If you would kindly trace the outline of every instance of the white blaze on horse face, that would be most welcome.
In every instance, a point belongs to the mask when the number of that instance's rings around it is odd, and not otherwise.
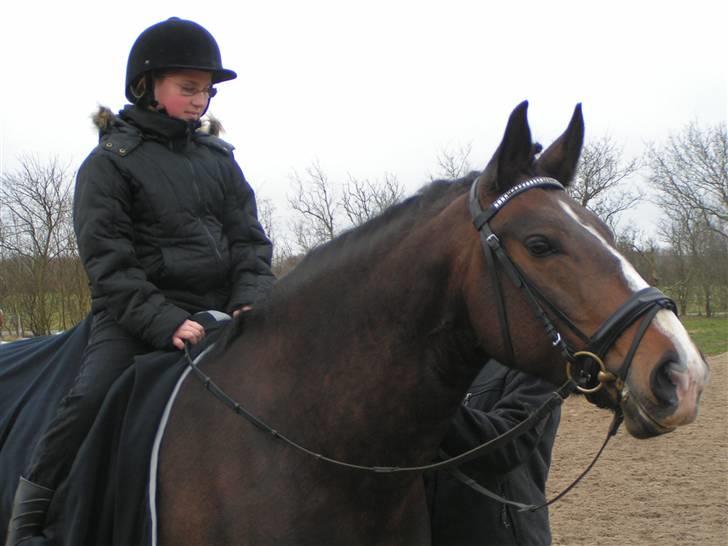
[[[655,318],[654,322],[660,331],[671,340],[678,353],[679,361],[687,365],[687,376],[680,377],[676,375],[673,379],[677,382],[676,386],[681,396],[697,388],[699,392],[707,384],[709,373],[707,366],[679,319],[671,311],[660,311]]]
[[[703,359],[690,339],[684,327],[675,314],[667,310],[660,310],[654,319],[654,323],[663,334],[670,339],[677,352],[681,363],[686,365],[690,384],[701,389],[707,381],[708,371]],[[566,213],[570,217],[596,238],[606,249],[618,259],[623,276],[631,290],[636,291],[649,286],[634,268],[597,230],[583,222],[567,202],[559,201],[560,206]],[[678,385],[679,390],[689,390]]]
[[[597,239],[610,253],[616,257],[619,262],[623,277],[627,283],[630,289],[636,292],[649,286],[629,262],[612,246],[606,240],[596,229],[584,223],[570,206],[567,202],[560,201],[559,203],[563,210],[580,225]]]

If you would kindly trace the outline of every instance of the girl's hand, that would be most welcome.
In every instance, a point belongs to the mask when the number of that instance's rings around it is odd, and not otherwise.
[[[173,334],[172,339],[173,344],[177,349],[182,350],[184,349],[184,342],[189,341],[192,345],[196,344],[204,338],[205,332],[203,326],[196,322],[188,319],[181,324]]]
[[[248,305],[245,305],[233,311],[233,317],[235,317],[242,312],[247,312],[251,310],[252,310],[252,306]]]

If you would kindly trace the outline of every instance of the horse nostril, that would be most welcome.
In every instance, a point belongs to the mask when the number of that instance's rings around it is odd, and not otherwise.
[[[672,360],[668,360],[656,368],[653,373],[651,381],[652,392],[659,403],[666,406],[676,406],[679,402],[677,389],[679,382],[679,378],[684,372],[684,367],[677,362]]]

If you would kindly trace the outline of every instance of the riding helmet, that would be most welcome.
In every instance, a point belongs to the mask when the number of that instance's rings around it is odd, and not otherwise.
[[[143,75],[164,69],[193,69],[212,72],[212,84],[234,79],[238,76],[234,71],[223,68],[219,48],[213,36],[204,27],[192,21],[173,17],[147,28],[141,33],[131,48],[127,65],[125,95],[133,104],[139,99],[132,93],[132,89]]]

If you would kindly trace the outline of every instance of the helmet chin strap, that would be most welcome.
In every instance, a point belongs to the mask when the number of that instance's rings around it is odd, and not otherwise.
[[[156,110],[159,103],[154,96],[154,78],[151,72],[148,72],[141,77],[144,78],[144,93],[133,101],[135,105],[136,105],[143,109],[147,109],[147,108]]]

